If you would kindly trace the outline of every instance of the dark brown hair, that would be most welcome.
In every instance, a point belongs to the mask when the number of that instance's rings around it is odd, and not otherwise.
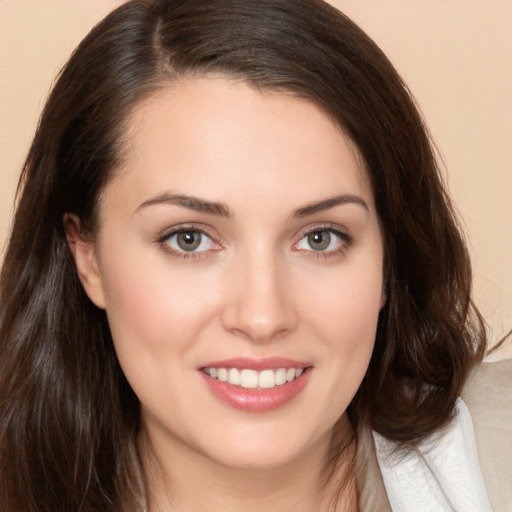
[[[430,139],[408,90],[379,48],[351,20],[320,0],[143,0],[125,3],[94,28],[76,50],[58,78],[44,110],[22,174],[14,223],[0,278],[0,507],[3,512],[135,511],[142,497],[136,441],[139,425],[139,403],[118,365],[105,313],[88,300],[77,277],[63,228],[63,214],[75,213],[87,231],[94,234],[98,196],[119,163],[126,119],[136,104],[157,89],[182,76],[222,74],[262,88],[289,92],[316,103],[350,136],[360,150],[370,176],[385,239],[386,304],[381,311],[374,353],[367,374],[348,411],[356,428],[366,423],[386,437],[405,443],[414,443],[448,421],[470,368],[483,354],[485,339],[483,324],[470,299],[471,273],[467,251],[440,177]]]

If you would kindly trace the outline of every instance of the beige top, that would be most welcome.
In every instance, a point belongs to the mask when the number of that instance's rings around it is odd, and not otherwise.
[[[471,377],[466,385],[462,396],[471,414],[479,461],[488,497],[494,512],[512,512],[512,359],[491,363],[483,363]],[[378,464],[371,432],[359,433],[358,448],[358,468],[359,504],[361,512],[391,512],[391,508]]]

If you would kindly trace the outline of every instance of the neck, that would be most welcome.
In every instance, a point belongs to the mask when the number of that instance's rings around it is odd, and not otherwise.
[[[292,511],[297,512],[357,512],[357,490],[352,469],[356,447],[354,434],[345,415],[333,431],[329,432],[297,458],[282,466],[269,468],[231,468],[219,464],[194,451],[173,446],[171,450],[167,450],[143,433],[139,443],[146,480],[148,500],[148,512],[202,512],[206,508],[211,512],[262,512]]]

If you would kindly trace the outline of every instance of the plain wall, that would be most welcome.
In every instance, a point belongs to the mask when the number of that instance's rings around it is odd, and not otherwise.
[[[360,25],[385,51],[414,94],[435,140],[441,156],[446,180],[463,222],[472,255],[475,273],[475,300],[492,328],[491,341],[495,342],[512,328],[512,145],[510,141],[512,130],[512,2],[505,0],[436,0],[428,2],[417,0],[331,0],[334,4]],[[18,176],[52,80],[74,47],[95,23],[121,1],[82,0],[0,0],[0,246],[4,245],[8,232]],[[512,356],[511,343],[498,356]]]

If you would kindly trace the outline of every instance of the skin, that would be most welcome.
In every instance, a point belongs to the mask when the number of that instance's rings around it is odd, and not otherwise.
[[[129,119],[122,165],[101,196],[98,235],[92,242],[80,236],[78,220],[70,216],[68,236],[84,288],[95,305],[106,309],[121,367],[140,400],[143,428],[140,446],[150,483],[151,509],[158,510],[208,510],[317,510],[322,471],[331,448],[334,426],[349,432],[345,411],[364,377],[373,348],[378,314],[383,302],[383,242],[371,188],[360,154],[343,132],[315,105],[287,94],[261,91],[239,82],[213,77],[184,80],[171,85],[139,103]],[[219,400],[209,391],[198,369],[209,362],[234,357],[261,357],[279,356],[307,362],[312,367],[308,383],[299,395],[279,409],[262,413],[240,411]],[[176,236],[165,238],[177,225],[207,231],[198,250],[190,253],[179,248]],[[225,205],[225,216],[161,200],[168,194],[186,195]],[[311,246],[308,232],[330,233],[331,242],[326,250]],[[346,198],[343,203],[308,211],[303,208],[339,196]],[[354,486],[344,501],[348,510],[354,505]]]

